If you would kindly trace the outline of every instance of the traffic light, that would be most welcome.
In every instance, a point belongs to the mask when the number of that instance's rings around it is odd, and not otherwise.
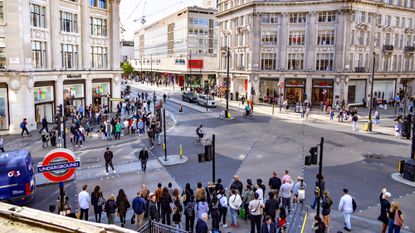
[[[318,148],[316,147],[311,147],[309,151],[310,152],[310,156],[311,158],[310,163],[315,165],[316,163],[317,165],[318,159],[317,154]]]
[[[57,106],[57,114],[56,112],[57,117],[62,117],[63,115],[63,105],[61,104]]]

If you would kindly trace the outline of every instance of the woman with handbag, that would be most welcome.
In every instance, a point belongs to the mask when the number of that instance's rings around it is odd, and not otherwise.
[[[180,199],[179,190],[178,189],[174,189],[173,192],[173,205],[174,203],[173,211],[173,215],[172,219],[173,223],[177,226],[178,229],[182,229],[181,222],[181,218],[183,209],[183,205],[181,203]]]
[[[172,211],[171,207],[172,199],[168,191],[167,187],[164,187],[163,190],[162,194],[160,198],[160,202],[161,214],[162,224],[172,225],[171,224],[171,215]]]
[[[392,202],[391,207],[389,213],[389,218],[388,233],[400,233],[400,230],[403,225],[404,221],[404,219],[402,211],[400,209],[399,204],[397,201],[393,201],[395,202]]]
[[[116,199],[116,203],[118,207],[118,214],[120,219],[121,225],[123,228],[126,221],[126,214],[128,210],[131,206],[125,193],[123,189],[120,189],[118,195]]]
[[[331,207],[333,203],[333,202],[330,196],[329,197],[329,193],[326,189],[323,193],[323,197],[321,206],[322,208],[323,222],[325,226],[325,231],[328,232],[328,230],[330,222],[330,217]]]
[[[91,197],[91,204],[93,205],[94,209],[95,218],[97,223],[100,223],[101,221],[101,217],[103,209],[103,206],[105,202],[105,200],[103,197],[103,195],[100,189],[100,186],[96,186],[93,191]]]

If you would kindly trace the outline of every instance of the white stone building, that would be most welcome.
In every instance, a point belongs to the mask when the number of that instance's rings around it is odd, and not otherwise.
[[[346,1],[252,0],[220,0],[217,13],[219,28],[219,83],[226,86],[226,48],[230,46],[230,89],[233,94],[245,94],[252,98],[252,89],[256,91],[253,98],[256,102],[266,100],[270,97],[282,95],[291,102],[302,101],[307,98],[314,104],[327,100],[331,103],[344,100],[346,104],[362,104],[370,99],[370,80],[373,52],[376,54],[374,90],[374,95],[378,101],[387,100],[406,90],[407,95],[412,95],[415,75],[414,57],[415,27],[415,0],[394,0],[376,1],[368,0]]]
[[[176,12],[150,25],[147,25],[135,32],[134,38],[135,54],[135,60],[132,64],[136,70],[143,73],[158,80],[162,79],[171,83],[173,82],[181,86],[189,86],[191,82],[193,86],[203,86],[210,82],[210,86],[215,85],[215,81],[217,65],[217,26],[215,14],[217,10],[195,7],[187,7]]]
[[[56,106],[64,104],[66,114],[80,106],[99,105],[107,105],[107,94],[115,98],[120,97],[120,73],[119,8],[120,0],[0,0],[0,133],[15,133],[20,131],[19,126],[23,118],[28,119],[30,129],[34,129],[44,116],[51,122],[56,111]],[[113,102],[112,107],[117,104]]]

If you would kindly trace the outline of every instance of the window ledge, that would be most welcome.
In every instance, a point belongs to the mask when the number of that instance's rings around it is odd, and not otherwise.
[[[60,31],[61,34],[64,35],[79,36],[80,36],[80,33],[78,32],[70,32]]]

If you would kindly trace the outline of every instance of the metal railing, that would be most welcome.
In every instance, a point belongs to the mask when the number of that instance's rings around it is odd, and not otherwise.
[[[188,233],[187,231],[171,226],[159,223],[154,221],[148,220],[145,224],[138,229],[137,232],[142,233]]]

